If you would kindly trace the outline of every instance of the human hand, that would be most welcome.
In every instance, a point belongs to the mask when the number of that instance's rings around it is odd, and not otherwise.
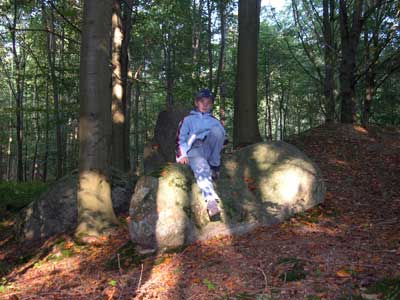
[[[178,162],[181,164],[188,164],[189,162],[189,161],[188,157],[182,157]]]

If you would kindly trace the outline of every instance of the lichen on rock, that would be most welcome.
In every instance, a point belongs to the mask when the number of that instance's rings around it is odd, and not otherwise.
[[[323,201],[325,193],[325,186],[318,167],[303,153],[292,145],[282,142],[266,142],[249,146],[241,149],[232,154],[223,155],[221,169],[221,175],[215,186],[221,200],[222,215],[220,222],[211,222],[206,212],[206,205],[196,184],[192,172],[188,166],[171,163],[166,165],[162,170],[159,177],[144,176],[138,182],[131,202],[129,227],[132,240],[143,247],[161,251],[180,247],[197,240],[206,239],[219,234],[232,234],[245,232],[259,225],[270,225],[281,221],[294,214],[305,210]]]

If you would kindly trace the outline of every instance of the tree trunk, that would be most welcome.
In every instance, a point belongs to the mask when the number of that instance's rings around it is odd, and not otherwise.
[[[370,120],[371,114],[371,110],[376,88],[376,72],[377,64],[379,59],[379,55],[385,46],[382,47],[379,43],[380,28],[385,17],[385,13],[384,12],[387,7],[385,4],[385,6],[381,6],[375,10],[375,14],[373,16],[373,24],[371,42],[369,39],[368,34],[369,32],[367,28],[365,29],[364,34],[364,39],[366,55],[366,62],[365,64],[370,67],[366,70],[365,87],[365,91],[363,107],[362,116],[362,122],[363,126],[368,125]],[[375,0],[373,5],[377,5],[377,0]]]
[[[208,89],[211,91],[213,88],[213,62],[212,41],[212,5],[211,0],[207,0],[207,15],[208,19],[207,26],[208,46],[208,62],[209,76]]]
[[[38,146],[40,139],[40,135],[39,114],[39,105],[37,87],[37,77],[36,70],[34,77],[34,86],[33,101],[35,106],[36,104],[35,121],[34,120],[35,128],[34,127],[35,134],[35,143],[33,156],[32,163],[31,177],[31,181],[34,181],[37,174],[38,167],[37,162],[38,150]]]
[[[52,6],[50,9],[50,19],[49,21],[46,12],[45,2],[42,2],[43,20],[44,25],[47,30],[47,58],[49,67],[53,93],[54,107],[55,111],[56,133],[57,162],[57,169],[56,174],[57,180],[63,176],[63,160],[62,137],[61,123],[60,112],[60,106],[58,80],[56,73],[56,65],[55,61],[56,55],[56,36],[51,32],[54,32],[54,15]]]
[[[272,124],[271,115],[270,86],[270,82],[271,72],[269,68],[267,51],[265,51],[265,76],[264,80],[265,92],[266,103],[265,112],[265,136],[266,140],[272,140]]]
[[[165,24],[162,24],[163,33],[164,45],[163,51],[164,55],[165,77],[166,76],[165,80],[166,90],[166,106],[168,107],[172,107],[174,103],[173,90],[174,83],[173,72],[173,52],[171,44],[172,37],[172,33],[170,32],[169,31]]]
[[[13,61],[15,68],[14,70],[16,78],[15,81],[16,88],[16,92],[14,96],[16,103],[16,129],[17,151],[17,181],[22,183],[23,179],[23,120],[23,116],[22,112],[23,108],[23,77],[21,73],[24,63],[24,58],[19,56],[17,52],[16,35],[17,22],[18,14],[17,2],[14,2],[14,10],[13,23],[10,29],[11,33],[12,45]]]
[[[134,0],[125,0],[123,8],[123,23],[124,33],[122,42],[121,55],[121,69],[122,83],[124,90],[122,101],[124,109],[125,117],[124,151],[125,155],[124,160],[124,171],[129,171],[131,162],[130,161],[130,130],[131,118],[130,109],[131,103],[132,81],[132,76],[129,70],[129,47],[132,28],[133,21],[132,16],[133,8],[134,4]]]
[[[122,22],[121,0],[114,0],[113,3],[112,28],[112,67],[113,71],[112,76],[112,107],[111,111],[112,115],[112,152],[111,161],[114,168],[124,171],[128,169],[130,165],[126,165],[126,156],[124,142],[126,138],[125,136],[126,114],[126,101],[124,104],[124,93],[126,92],[123,80],[122,67],[122,59],[121,54],[124,35],[125,34]]]
[[[140,88],[139,83],[140,82],[136,81],[135,86],[135,96],[134,103],[135,101],[134,119],[135,123],[134,128],[134,132],[135,150],[134,161],[135,169],[137,170],[139,166],[139,136],[140,132],[139,127],[139,117],[138,119],[139,113],[139,108],[140,92]]]
[[[340,30],[341,42],[341,53],[342,57],[340,65],[340,88],[341,110],[341,123],[354,123],[356,118],[356,96],[355,91],[356,79],[355,75],[356,69],[356,56],[362,25],[361,18],[362,12],[363,0],[355,0],[354,3],[353,12],[351,16],[351,25],[349,20],[347,2],[344,0],[339,0],[339,7]]]
[[[234,106],[234,129],[233,135],[235,147],[247,145],[262,141],[259,130],[257,112],[257,56],[259,27],[260,5],[260,0],[239,0],[239,36],[238,45],[237,68],[236,86]]]
[[[43,161],[43,182],[47,182],[48,170],[48,164],[49,144],[49,129],[50,125],[49,112],[49,97],[48,84],[46,81],[46,97],[45,95],[46,103],[46,108],[45,112],[46,116],[45,143],[45,151]]]
[[[198,90],[199,86],[198,87],[200,76],[200,67],[199,58],[201,50],[201,40],[200,40],[202,24],[202,14],[203,10],[204,0],[200,0],[197,8],[196,4],[196,0],[193,0],[192,3],[192,71],[192,90],[194,91]]]
[[[118,223],[112,207],[111,194],[111,185],[109,171],[111,134],[112,130],[111,109],[111,94],[110,85],[111,71],[109,65],[112,8],[113,0],[96,1],[92,0],[86,0],[84,4],[80,72],[80,111],[79,134],[80,142],[79,165],[78,206],[78,225],[76,231],[77,237],[94,236],[100,236],[107,228]]]
[[[323,0],[323,36],[325,45],[324,46],[325,75],[324,82],[324,90],[326,113],[326,122],[330,123],[335,121],[335,101],[334,90],[335,86],[334,77],[335,48],[333,32],[334,23],[335,1],[333,0]]]
[[[219,49],[219,54],[217,74],[214,91],[214,97],[216,97],[218,93],[218,89],[219,87],[220,101],[220,118],[221,122],[225,122],[225,100],[222,100],[222,95],[226,92],[221,90],[224,89],[224,76],[223,76],[225,68],[225,57],[226,35],[225,33],[226,29],[226,15],[225,10],[226,5],[224,0],[220,0],[218,3],[218,8],[221,26],[220,30],[221,32],[221,37]]]

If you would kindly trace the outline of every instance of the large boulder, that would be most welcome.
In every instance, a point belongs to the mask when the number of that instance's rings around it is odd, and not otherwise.
[[[189,112],[189,110],[181,107],[172,107],[159,113],[154,131],[154,137],[145,147],[143,155],[144,167],[144,173],[149,174],[157,172],[168,162],[175,162],[175,147],[177,130],[179,123]]]
[[[221,167],[221,175],[216,184],[216,189],[221,198],[222,215],[221,220],[211,222],[206,212],[206,206],[189,167],[185,165],[170,164],[165,167],[158,177],[144,176],[139,179],[132,197],[129,211],[130,215],[129,230],[131,239],[142,248],[162,251],[177,248],[198,240],[207,239],[219,234],[232,234],[246,232],[256,226],[274,224],[283,220],[294,214],[305,210],[323,201],[325,193],[325,186],[318,167],[303,153],[293,146],[284,142],[270,142],[255,144],[241,149],[232,154],[224,155]]]
[[[17,217],[15,229],[18,240],[24,243],[39,243],[52,236],[74,230],[77,224],[77,187],[78,175],[75,173],[62,178],[50,186],[48,190],[36,200],[21,211]],[[117,214],[128,211],[131,196],[134,188],[135,179],[115,170],[112,173],[112,201],[114,210]]]

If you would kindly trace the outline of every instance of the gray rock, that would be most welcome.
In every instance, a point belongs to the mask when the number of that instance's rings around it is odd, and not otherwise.
[[[158,178],[148,176],[140,177],[131,200],[129,230],[131,239],[145,249],[169,250],[183,246],[195,241],[207,239],[220,234],[238,234],[246,232],[257,226],[274,224],[282,221],[292,215],[305,210],[323,201],[325,193],[325,185],[317,166],[303,153],[292,145],[282,142],[269,142],[252,145],[241,149],[230,155],[224,155],[221,167],[221,176],[215,186],[221,198],[222,213],[221,221],[211,223],[206,212],[206,207],[192,174],[188,166],[176,164],[171,164],[165,167]]]
[[[48,238],[57,234],[69,232],[74,230],[77,224],[77,184],[78,174],[66,176],[54,183],[49,188],[44,194],[21,211],[17,217],[15,228],[16,235],[19,241],[23,243],[39,243]],[[112,200],[114,210],[117,214],[128,210],[135,180],[119,173],[113,172]]]
[[[172,107],[167,110],[160,112],[158,116],[154,132],[154,138],[145,147],[143,156],[144,164],[144,173],[149,174],[153,172],[156,172],[168,162],[175,162],[175,148],[177,129],[180,121],[188,114],[189,110],[181,107]]]

